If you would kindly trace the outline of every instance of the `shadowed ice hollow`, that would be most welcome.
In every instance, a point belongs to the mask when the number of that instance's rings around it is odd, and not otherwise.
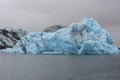
[[[86,54],[118,54],[119,52],[119,50],[113,44],[114,40],[112,36],[106,30],[102,28],[101,27],[93,18],[85,18],[80,22],[76,23],[72,23],[70,26],[63,28],[60,29],[54,32],[36,32],[30,33],[21,38],[21,40],[17,42],[17,43],[13,48],[9,48],[0,50],[0,53],[15,53],[19,54],[23,53],[28,54]]]

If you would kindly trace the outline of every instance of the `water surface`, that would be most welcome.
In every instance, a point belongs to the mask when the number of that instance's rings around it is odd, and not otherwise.
[[[82,56],[78,55],[8,55],[4,54],[6,55],[0,55],[0,80],[119,80],[120,78],[120,55],[86,55]]]

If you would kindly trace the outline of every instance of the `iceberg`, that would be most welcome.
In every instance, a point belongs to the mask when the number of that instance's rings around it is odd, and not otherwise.
[[[0,50],[0,53],[9,53],[26,54],[75,54],[90,55],[94,54],[95,55],[99,54],[97,55],[106,54],[104,55],[113,54],[118,54],[119,52],[119,51],[116,46],[113,45],[114,40],[110,33],[108,33],[105,29],[101,28],[101,26],[92,18],[85,18],[80,22],[76,23],[72,23],[71,25],[67,27],[61,28],[58,30],[54,32],[33,32],[26,35],[20,39],[13,48],[9,48]]]

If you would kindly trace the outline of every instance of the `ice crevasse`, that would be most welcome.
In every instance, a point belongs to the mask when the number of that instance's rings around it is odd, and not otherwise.
[[[92,18],[85,18],[80,22],[76,23],[72,23],[70,26],[60,29],[55,32],[33,32],[28,34],[21,38],[21,40],[17,42],[17,43],[13,48],[9,48],[0,50],[0,53],[9,53],[26,54],[83,54],[85,55],[90,54],[88,55],[97,54],[118,54],[119,52],[118,48],[117,47],[113,45],[114,40],[110,33],[108,33],[105,29],[101,28],[101,26]]]

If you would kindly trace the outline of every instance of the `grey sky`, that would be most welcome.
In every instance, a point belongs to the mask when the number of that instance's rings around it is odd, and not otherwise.
[[[55,24],[59,24],[68,25],[72,23],[73,22],[78,22],[82,20],[83,18],[88,17],[92,17],[96,19],[102,27],[106,28],[116,39],[116,43],[118,46],[118,42],[120,44],[119,36],[120,24],[120,17],[119,19],[120,13],[120,0],[0,0],[0,26],[17,26],[22,28],[28,31],[40,31],[44,29],[44,28]]]

